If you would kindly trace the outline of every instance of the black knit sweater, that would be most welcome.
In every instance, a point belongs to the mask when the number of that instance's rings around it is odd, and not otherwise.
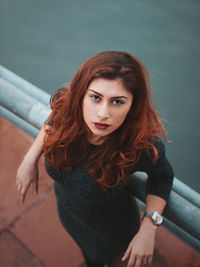
[[[137,206],[125,188],[121,184],[114,188],[103,191],[99,186],[97,182],[87,176],[84,162],[80,164],[72,171],[65,170],[58,172],[52,167],[48,165],[45,159],[47,173],[55,182],[55,191],[59,216],[61,222],[64,227],[77,243],[85,255],[92,261],[98,263],[103,263],[111,261],[118,255],[126,250],[131,240],[138,230],[140,225],[139,211]],[[165,148],[163,142],[160,140],[154,144],[158,151],[159,157],[155,165],[153,163],[145,150],[136,165],[131,169],[131,173],[138,171],[147,172],[148,178],[146,189],[146,194],[151,194],[159,196],[167,201],[170,193],[173,179],[173,170],[165,155]],[[96,150],[99,146],[93,146]]]

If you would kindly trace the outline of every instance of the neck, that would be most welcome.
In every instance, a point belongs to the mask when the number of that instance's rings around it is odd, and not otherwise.
[[[104,143],[106,139],[106,137],[101,137],[92,135],[92,137],[91,135],[88,139],[88,142],[95,145],[100,145]]]

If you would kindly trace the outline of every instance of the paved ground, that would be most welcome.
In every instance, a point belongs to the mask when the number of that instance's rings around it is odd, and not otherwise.
[[[0,119],[0,128],[1,132],[0,139],[0,147],[1,151],[0,156],[0,228],[0,267],[78,267],[83,261],[83,257],[78,247],[69,235],[62,227],[58,219],[57,215],[55,198],[51,181],[45,172],[42,159],[40,163],[40,180],[39,195],[35,196],[33,192],[29,192],[25,204],[21,203],[18,197],[15,184],[15,178],[17,167],[20,163],[24,154],[28,149],[33,139],[27,136],[14,126],[5,120]],[[158,232],[156,240],[156,247],[159,253],[156,266],[189,267],[199,267],[200,257],[192,250],[171,234],[161,227]],[[121,265],[116,262],[112,267],[117,267]]]

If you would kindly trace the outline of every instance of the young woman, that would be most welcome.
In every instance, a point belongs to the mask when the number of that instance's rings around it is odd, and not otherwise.
[[[102,266],[106,263],[111,263],[118,255],[122,255],[122,261],[127,262],[127,266],[150,266],[152,260],[157,227],[162,221],[162,213],[166,205],[171,189],[173,178],[173,170],[165,155],[165,148],[161,136],[166,140],[164,128],[153,107],[151,100],[151,89],[149,84],[147,71],[139,60],[125,52],[108,51],[95,55],[84,62],[68,86],[63,86],[51,99],[52,112],[21,164],[17,173],[17,186],[23,202],[31,182],[35,184],[35,190],[38,191],[38,172],[37,163],[40,156],[44,152],[46,171],[54,181],[59,217],[63,226],[71,235],[80,247],[86,260],[87,266]],[[127,188],[129,174],[140,170],[149,174],[146,189],[146,211],[141,223],[137,205],[130,198]]]

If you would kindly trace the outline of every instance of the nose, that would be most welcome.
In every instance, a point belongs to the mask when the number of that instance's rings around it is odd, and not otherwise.
[[[109,108],[107,103],[101,103],[103,104],[99,105],[99,108],[97,112],[97,115],[99,119],[104,120],[108,119],[110,116]]]

